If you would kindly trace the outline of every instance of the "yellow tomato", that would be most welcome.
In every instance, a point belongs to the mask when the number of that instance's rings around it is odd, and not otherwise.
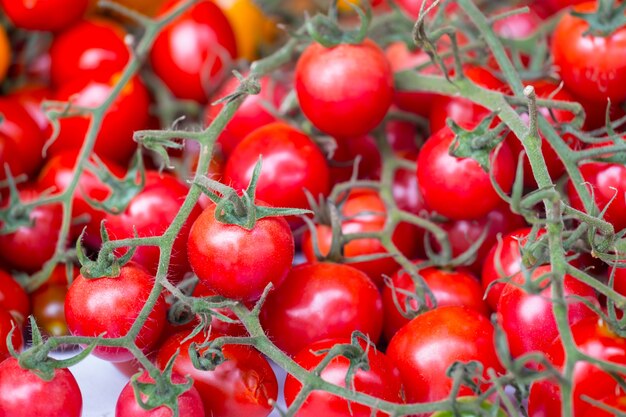
[[[260,8],[255,4],[253,0],[214,0],[227,16],[235,33],[236,37],[239,56],[251,61],[258,58],[258,52],[260,47],[273,41],[277,34],[276,23],[266,16]]]
[[[11,48],[10,43],[8,37],[4,28],[0,26],[0,82],[4,79],[7,73],[11,60]]]

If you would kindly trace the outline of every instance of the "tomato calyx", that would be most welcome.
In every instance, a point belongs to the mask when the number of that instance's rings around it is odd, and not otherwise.
[[[482,167],[485,172],[489,172],[490,162],[492,158],[492,152],[503,140],[502,134],[506,127],[503,123],[498,124],[494,129],[489,128],[498,114],[493,113],[481,121],[475,128],[467,130],[463,128],[451,119],[447,121],[448,125],[455,135],[455,137],[450,146],[450,154],[456,157],[463,158],[470,158],[476,161]]]
[[[616,5],[614,0],[599,0],[597,11],[589,13],[577,11],[572,11],[571,15],[584,20],[590,27],[582,34],[607,37],[626,25],[626,3],[621,2]]]
[[[80,272],[87,279],[96,279],[105,277],[113,279],[120,276],[121,268],[131,260],[135,253],[137,246],[133,245],[125,254],[119,257],[115,255],[115,248],[107,244],[110,240],[105,226],[106,222],[103,220],[100,227],[100,232],[102,240],[102,247],[98,253],[96,261],[92,261],[85,253],[83,248],[82,241],[87,229],[86,226],[77,241],[76,246],[76,254],[81,265]],[[138,239],[137,231],[134,229],[134,238]]]
[[[262,157],[261,156],[256,164],[248,187],[239,195],[236,190],[204,175],[198,176],[192,182],[201,188],[206,195],[216,204],[215,213],[216,220],[222,223],[236,225],[248,230],[252,230],[258,220],[268,217],[295,216],[309,214],[310,210],[291,208],[278,208],[255,204],[255,199],[256,188],[261,171],[262,163]]]
[[[345,31],[338,26],[337,19],[337,14],[336,1],[330,9],[328,15],[317,14],[313,17],[306,15],[306,19],[305,26],[311,38],[318,43],[327,48],[331,48],[341,44],[351,44],[356,45],[360,44],[365,40],[372,17],[371,6],[368,1],[361,2],[362,8],[351,2],[347,3],[352,7],[359,17],[360,21],[360,25],[356,30],[350,31]]]

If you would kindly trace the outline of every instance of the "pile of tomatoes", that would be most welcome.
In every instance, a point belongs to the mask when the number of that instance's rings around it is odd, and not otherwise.
[[[0,0],[3,22],[0,37],[0,416],[80,416],[87,405],[70,370],[46,356],[52,348],[86,349],[89,354],[114,363],[129,363],[136,372],[119,396],[115,416],[267,417],[276,405],[280,386],[270,362],[285,370],[284,399],[292,414],[300,417],[377,415],[593,417],[626,410],[626,340],[622,320],[626,288],[621,231],[626,228],[626,169],[621,122],[626,94],[626,22],[623,5],[609,1],[555,0],[481,4],[481,12],[468,1],[381,0],[333,2],[330,13],[304,17],[319,10],[314,1],[275,1],[262,10],[251,0],[116,0],[100,6],[88,0]],[[517,130],[535,125],[537,113],[561,139],[557,146],[544,127],[521,138],[505,122],[504,105],[518,113]],[[512,80],[533,87],[529,103]],[[414,89],[402,84],[413,75],[425,88]],[[504,55],[487,48],[493,36]],[[488,103],[484,97],[498,97],[503,104]],[[471,25],[484,17],[487,29]],[[548,219],[558,205],[561,215]]]

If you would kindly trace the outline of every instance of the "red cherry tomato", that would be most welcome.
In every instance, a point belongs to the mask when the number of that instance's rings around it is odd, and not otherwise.
[[[81,18],[86,11],[89,0],[1,0],[0,5],[4,12],[15,26],[24,29],[36,31],[58,31],[66,28]]]
[[[382,50],[372,40],[366,40],[359,45],[343,44],[330,48],[326,48],[318,43],[311,44],[298,59],[295,75],[295,88],[302,111],[315,127],[336,138],[343,138],[363,136],[371,131],[382,121],[390,106],[393,98],[393,75],[391,67]]]
[[[57,417],[81,417],[83,408],[81,391],[72,373],[67,369],[55,369],[51,381],[46,381],[32,371],[20,368],[16,358],[10,358],[0,363],[0,409],[5,417],[23,417],[26,409],[29,415]]]
[[[45,140],[51,136],[52,128],[46,115],[41,106],[44,100],[52,98],[54,93],[50,88],[44,85],[33,84],[23,86],[13,91],[7,96],[11,99],[17,100],[24,108],[39,127]]]
[[[125,211],[117,215],[109,213],[105,215],[105,226],[111,239],[120,239],[133,238],[135,229],[139,237],[160,236],[165,232],[178,213],[188,192],[188,188],[176,178],[167,174],[162,175],[155,171],[147,171],[144,189],[132,199]],[[187,256],[187,240],[192,224],[202,211],[196,205],[190,213],[173,244],[168,273],[168,278],[174,281],[179,281],[191,270]],[[132,260],[144,267],[151,275],[156,275],[161,251],[155,246],[143,246],[137,248]],[[123,250],[119,254],[123,254],[127,250]]]
[[[525,279],[520,272],[512,278],[511,283],[506,284],[501,294],[497,310],[499,322],[507,337],[512,356],[517,357],[529,352],[535,351],[546,352],[554,340],[560,335],[552,311],[552,287],[545,288],[538,294],[530,294],[520,287]],[[588,317],[594,317],[595,313],[578,298],[584,298],[590,303],[599,307],[599,304],[593,289],[570,276],[566,274],[563,283],[565,296],[568,297],[568,317],[570,326]],[[551,271],[551,266],[547,265],[538,267],[532,272],[531,279],[536,281]]]
[[[292,127],[282,123],[272,123],[256,130],[245,138],[234,150],[227,161],[224,176],[236,190],[246,189],[252,177],[253,170],[261,155],[263,159],[263,164],[257,185],[256,197],[274,207],[309,208],[304,190],[308,190],[313,196],[326,195],[329,191],[329,170],[325,157],[317,146],[309,137]]]
[[[62,208],[60,204],[36,206],[30,213],[31,228],[27,225],[18,227],[15,232],[8,234],[0,234],[0,259],[12,268],[31,273],[37,272],[55,253],[58,236],[62,221]],[[32,188],[24,188],[20,193],[20,198],[24,203],[40,198],[40,193]]]
[[[506,17],[506,18],[496,20],[493,24],[493,31],[499,36],[506,39],[523,39],[532,35],[542,23],[541,19],[532,8],[527,13],[517,13]],[[503,7],[493,11],[494,15],[513,10],[513,7]]]
[[[208,101],[209,94],[224,70],[237,55],[237,49],[235,35],[227,18],[220,8],[212,2],[204,0],[195,4],[163,30],[156,39],[150,54],[150,58],[153,70],[177,98],[194,100],[204,104]],[[158,16],[162,16],[181,2],[177,0],[171,0],[159,11]]]
[[[276,400],[278,392],[277,380],[272,369],[267,361],[259,352],[248,346],[240,345],[225,345],[222,350],[226,361],[217,366],[213,371],[198,370],[193,365],[189,356],[189,348],[191,343],[201,344],[205,342],[205,337],[201,334],[185,342],[182,341],[189,335],[185,332],[180,332],[173,335],[167,339],[158,352],[156,360],[157,366],[163,368],[177,350],[181,350],[175,361],[173,369],[178,374],[190,376],[194,381],[194,386],[200,394],[203,403],[206,416],[219,417],[243,416],[252,417],[267,417],[273,409],[268,400]],[[211,339],[223,336],[215,332],[211,332]]]
[[[586,21],[567,12],[562,17],[553,32],[552,43],[552,54],[555,65],[566,87],[585,99],[606,105],[607,98],[616,103],[626,100],[626,64],[621,58],[626,51],[626,27],[622,26],[608,36],[599,35],[588,33],[589,25]],[[594,0],[574,6],[574,11],[584,13],[596,12],[598,3]]]
[[[470,158],[458,158],[449,154],[455,136],[449,128],[444,128],[429,138],[421,149],[417,163],[417,173],[418,183],[426,204],[432,209],[442,215],[454,220],[473,219],[481,218],[501,204],[501,200],[495,191],[491,182],[489,173],[485,172],[478,162]],[[513,156],[507,144],[503,143],[492,151],[490,168],[495,179],[504,192],[508,192],[511,188],[515,177],[515,165]]]
[[[434,295],[437,302],[437,307],[454,306],[465,306],[488,317],[490,310],[483,298],[483,292],[479,280],[466,269],[447,270],[434,267],[419,270],[420,275]],[[392,287],[386,286],[383,290],[382,295],[384,314],[384,335],[388,341],[406,324],[410,321],[401,314],[395,302]],[[406,295],[401,292],[403,290],[415,294],[416,288],[410,274],[401,269],[395,273],[391,278],[394,288],[401,291],[396,292],[397,304],[403,308],[408,300],[413,309],[417,309],[418,301],[414,298],[409,301]],[[432,307],[431,299],[427,298],[428,307]],[[423,261],[416,261],[416,265]]]
[[[343,233],[361,233],[382,231],[386,220],[386,209],[383,201],[376,192],[365,191],[351,194],[341,209],[342,215],[346,220],[342,221],[341,228]],[[400,266],[393,258],[388,257],[374,260],[350,263],[351,266],[365,272],[376,285],[381,287],[383,283],[382,274],[390,275]],[[379,239],[373,238],[363,238],[350,241],[343,247],[343,253],[346,258],[368,255],[383,254],[388,253]],[[393,233],[393,241],[400,252],[407,256],[412,256],[418,243],[416,229],[406,223],[400,223]],[[321,254],[326,256],[329,252],[332,242],[332,230],[330,226],[322,225],[316,225],[316,231],[318,247]],[[309,262],[316,262],[313,239],[310,231],[306,230],[302,237],[302,251]]]
[[[543,3],[554,13],[574,5],[587,2],[589,0],[535,0],[536,3]]]
[[[248,134],[261,127],[277,121],[276,117],[269,112],[264,106],[265,102],[278,108],[283,98],[286,94],[285,87],[280,83],[273,80],[268,76],[265,76],[260,79],[261,90],[260,94],[248,96],[241,105],[225,128],[220,134],[218,141],[223,152],[226,156],[230,155],[235,148]],[[215,98],[222,98],[234,92],[240,83],[237,78],[231,77],[214,95]],[[224,103],[208,106],[205,115],[205,124],[210,124],[224,107]]]
[[[360,341],[361,347],[366,350],[369,367],[368,371],[361,369],[357,370],[353,380],[353,386],[355,391],[364,393],[383,400],[401,403],[401,384],[398,372],[384,354],[372,346],[366,347],[365,342]],[[297,417],[342,417],[346,416],[359,417],[382,416],[388,414],[378,413],[374,414],[370,407],[354,403],[350,404],[345,400],[324,391],[313,391],[296,414]],[[333,339],[317,342],[307,346],[294,357],[294,361],[307,370],[311,371],[325,358],[326,354],[314,354],[321,351],[328,350],[338,344],[349,344],[351,339]],[[350,363],[349,359],[343,356],[337,356],[320,372],[320,376],[324,381],[346,388],[346,376]],[[292,403],[302,388],[302,384],[292,376],[288,374],[285,384],[285,400],[288,406]]]
[[[202,283],[219,294],[229,298],[233,298],[244,301],[253,301],[258,299],[267,285],[271,282],[275,288],[279,287],[290,270],[294,254],[294,241],[288,224],[284,218],[270,217],[258,220],[252,229],[248,230],[238,225],[230,225],[222,223],[215,218],[215,204],[205,209],[191,227],[187,244],[187,250],[191,267]]]
[[[19,166],[23,171],[13,172],[13,176],[24,173],[30,176],[36,173],[42,162],[42,150],[44,145],[45,139],[37,124],[22,105],[15,98],[0,98],[0,114],[2,114],[2,121],[0,124],[0,134],[13,142],[13,148],[8,148],[9,152],[14,152],[7,158],[10,163],[12,159],[19,159]],[[3,172],[0,175],[4,177],[4,167],[1,167]]]
[[[276,345],[290,355],[294,355],[309,344],[328,338],[349,338],[354,330],[359,330],[368,336],[375,343],[381,334],[382,326],[382,303],[381,298],[374,284],[361,272],[351,266],[328,263],[297,265],[290,272],[282,286],[270,294],[262,309],[261,323]]]
[[[26,292],[13,278],[10,274],[0,269],[0,309],[3,309],[9,312],[18,320],[22,325],[30,313],[30,301]]]
[[[452,379],[446,376],[446,370],[455,362],[481,361],[483,365],[485,377],[489,368],[493,368],[497,372],[502,372],[502,367],[495,352],[494,341],[494,329],[487,317],[466,307],[439,307],[420,315],[399,330],[390,342],[387,351],[387,356],[393,361],[400,371],[407,402],[425,402],[442,400],[449,396],[452,385]],[[461,386],[458,395],[472,395],[472,390],[466,386]]]
[[[53,85],[59,87],[69,82],[75,82],[80,79],[107,79],[114,74],[124,69],[130,58],[130,51],[125,42],[126,33],[122,27],[111,21],[100,18],[90,18],[74,25],[67,30],[59,34],[52,43],[50,51],[51,79]]]
[[[506,235],[492,247],[486,257],[483,265],[481,279],[484,291],[487,295],[487,302],[493,310],[497,309],[499,298],[506,284],[505,282],[499,282],[492,285],[493,282],[499,279],[512,276],[522,270],[522,259],[519,246],[523,246],[527,243],[531,228],[526,228],[517,230]],[[544,229],[537,234],[537,238],[545,233]],[[504,272],[503,276],[500,271]]]
[[[136,76],[129,81],[112,104],[105,113],[102,123],[98,133],[94,149],[95,153],[112,161],[122,164],[126,164],[136,150],[137,144],[133,139],[133,132],[146,128],[148,121],[150,100],[148,92],[140,78]],[[70,101],[75,105],[88,108],[95,108],[103,104],[108,98],[119,76],[119,74],[95,79],[81,78],[67,83],[60,87],[56,95],[56,99],[62,101]],[[55,142],[51,145],[49,150],[50,154],[57,154],[64,150],[81,148],[85,139],[90,122],[90,116],[74,116],[60,120],[60,132]]]
[[[623,215],[626,211],[626,167],[620,164],[593,162],[589,162],[580,166],[581,173],[586,184],[585,185],[594,197],[596,205],[602,210],[607,208],[603,218],[615,226],[616,232],[626,228],[626,216]],[[567,190],[569,198],[573,207],[579,210],[586,211],[580,198],[571,180],[567,182]]]
[[[0,362],[11,356],[7,346],[7,338],[12,329],[15,328],[11,337],[11,343],[16,352],[20,352],[23,345],[23,340],[21,327],[15,318],[6,310],[0,307]],[[2,394],[0,391],[0,399]],[[0,401],[0,405],[2,405],[1,400]]]
[[[588,318],[571,327],[572,333],[576,346],[582,354],[589,355],[595,359],[614,363],[626,366],[626,339],[617,336],[609,329],[607,325],[596,318]],[[574,417],[582,417],[592,406],[583,396],[596,400],[600,400],[611,393],[620,394],[621,390],[616,381],[610,374],[585,361],[579,361],[575,366],[571,382],[573,389],[573,405]],[[531,386],[528,408],[529,417],[562,416],[560,392],[558,385],[550,380],[543,380],[535,383]],[[560,368],[564,363],[563,347],[559,338],[553,344],[548,353],[548,357],[554,365]]]
[[[104,337],[109,338],[123,337],[127,334],[147,300],[153,287],[153,278],[144,269],[137,265],[130,263],[122,267],[118,277],[109,278],[87,279],[81,274],[74,281],[68,291],[65,303],[65,315],[68,326],[72,334],[83,336],[96,336],[106,332]],[[166,319],[165,303],[162,297],[156,304],[138,335],[136,342],[139,348],[146,350],[150,349],[158,340]],[[100,358],[113,362],[127,361],[133,358],[131,352],[123,348],[98,346],[91,353]]]
[[[77,238],[81,233],[87,219],[86,243],[93,248],[99,247],[100,241],[100,222],[106,216],[104,212],[90,205],[85,196],[92,200],[102,202],[109,196],[110,190],[97,176],[86,169],[79,179],[77,190],[73,197],[72,215],[74,222],[72,229],[72,237]],[[56,193],[65,191],[72,181],[75,174],[74,168],[78,157],[78,150],[72,149],[60,153],[49,159],[39,175],[38,186],[41,190],[51,190]],[[111,161],[101,159],[107,167],[116,177],[122,178],[125,174],[125,169]]]
[[[6,169],[5,165],[7,165],[11,174],[14,178],[26,173],[19,158],[14,157],[19,153],[17,146],[14,141],[13,141],[4,134],[0,132],[0,181],[3,181],[7,179]],[[7,196],[9,192],[6,189],[0,190],[0,194],[3,198],[6,193]]]
[[[374,139],[370,136],[363,136],[343,139],[336,142],[337,146],[330,162],[331,181],[335,184],[347,181],[351,178],[354,170],[354,162],[357,157],[361,157],[358,167],[358,179],[377,179],[380,177],[381,161],[380,153]]]
[[[130,382],[125,385],[118,398],[115,410],[115,417],[165,417],[172,414],[171,410],[167,407],[163,406],[150,410],[143,409],[138,403],[136,399],[133,387]],[[184,392],[178,399],[178,411],[180,417],[205,417],[204,409],[200,395],[197,389],[192,386],[189,390]],[[174,384],[186,384],[188,379],[174,372],[171,379]],[[140,383],[149,383],[154,384],[154,381],[146,371],[136,380]],[[148,397],[142,393],[142,401],[147,401]]]

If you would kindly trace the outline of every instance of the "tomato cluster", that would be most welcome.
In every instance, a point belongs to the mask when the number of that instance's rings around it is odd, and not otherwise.
[[[281,2],[261,9],[250,0],[119,0],[99,6],[88,0],[0,0],[7,24],[0,28],[0,315],[0,416],[21,417],[26,406],[36,415],[79,417],[83,407],[81,390],[65,362],[47,358],[52,349],[70,346],[110,362],[128,365],[137,371],[119,395],[115,416],[264,417],[284,405],[297,417],[507,415],[588,417],[625,409],[626,341],[623,319],[626,291],[623,236],[626,225],[626,175],[623,110],[626,99],[626,15],[622,4],[609,1],[527,1],[521,11],[508,4],[484,4],[480,10],[470,1],[380,0],[334,1],[325,15],[313,1]],[[295,28],[279,35],[277,21]]]

